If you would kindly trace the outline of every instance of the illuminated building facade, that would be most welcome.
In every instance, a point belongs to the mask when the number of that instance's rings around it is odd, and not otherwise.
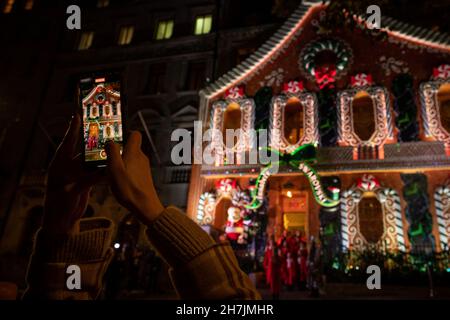
[[[386,252],[439,252],[448,250],[450,231],[450,104],[450,36],[407,24],[383,16],[381,30],[370,33],[363,20],[354,30],[326,29],[322,23],[326,18],[325,8],[321,1],[307,1],[302,4],[273,36],[247,59],[200,92],[200,117],[206,129],[215,129],[222,133],[227,129],[241,129],[242,133],[228,149],[217,140],[212,141],[214,164],[194,165],[190,186],[188,215],[214,234],[226,233],[230,225],[244,226],[237,242],[244,245],[249,236],[246,231],[255,220],[248,208],[256,179],[264,166],[245,163],[245,153],[256,147],[249,142],[248,133],[252,129],[268,129],[269,147],[287,156],[302,145],[315,143],[318,147],[314,168],[320,174],[322,186],[328,197],[338,196],[339,204],[326,207],[318,204],[307,177],[296,168],[286,165],[268,179],[262,211],[267,220],[260,225],[269,236],[281,237],[283,230],[298,230],[306,236],[319,238],[330,256],[339,253],[374,249]],[[233,153],[235,162],[228,161]]]

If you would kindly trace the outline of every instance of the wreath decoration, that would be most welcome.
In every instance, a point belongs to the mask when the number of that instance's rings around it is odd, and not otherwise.
[[[346,73],[350,64],[352,63],[353,54],[350,46],[343,41],[338,39],[319,39],[321,40],[316,40],[310,43],[301,51],[298,63],[300,68],[305,74],[308,79],[313,81],[317,80],[317,73],[318,69],[316,65],[316,58],[319,53],[325,51],[331,51],[335,53],[336,57],[336,71],[335,78],[337,79]]]

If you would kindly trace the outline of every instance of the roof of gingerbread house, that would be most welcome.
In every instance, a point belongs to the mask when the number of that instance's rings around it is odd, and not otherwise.
[[[279,29],[275,33],[272,37],[268,40],[256,51],[240,64],[238,65],[201,91],[201,95],[209,99],[221,94],[226,90],[239,84],[257,69],[262,67],[269,61],[274,58],[294,39],[296,34],[301,31],[301,28],[304,22],[317,7],[325,5],[322,0],[307,0],[302,3]],[[407,41],[418,42],[424,45],[437,48],[441,50],[450,51],[450,35],[445,33],[438,32],[399,21],[389,17],[382,16],[382,30],[387,32],[389,36],[399,37]]]

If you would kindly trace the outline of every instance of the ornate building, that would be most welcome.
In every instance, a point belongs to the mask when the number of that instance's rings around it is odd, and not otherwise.
[[[414,26],[383,16],[381,30],[369,30],[362,17],[354,30],[342,29],[329,30],[323,22],[327,19],[323,1],[304,1],[279,30],[247,59],[200,92],[200,117],[206,130],[210,128],[222,132],[228,129],[241,129],[241,133],[228,148],[218,139],[212,138],[214,163],[194,165],[190,186],[188,215],[213,233],[240,232],[240,237],[232,234],[239,244],[246,244],[247,230],[256,221],[251,214],[255,210],[266,217],[262,232],[279,237],[284,230],[299,230],[308,237],[318,236],[331,253],[359,251],[375,248],[384,252],[440,252],[448,249],[450,232],[450,157],[450,36]],[[252,129],[268,129],[269,145],[273,152],[279,152],[284,164],[269,178],[262,164],[249,164],[247,155],[259,145],[250,143],[249,135]],[[302,146],[317,146],[315,161],[291,162]],[[251,207],[256,198],[265,205]],[[322,177],[319,184],[315,171]]]

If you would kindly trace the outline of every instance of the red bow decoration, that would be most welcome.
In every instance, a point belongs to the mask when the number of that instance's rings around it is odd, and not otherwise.
[[[319,86],[320,89],[323,89],[325,87],[334,88],[334,84],[336,75],[336,70],[334,66],[330,68],[328,67],[320,67],[315,70],[315,75],[316,81]]]
[[[356,74],[356,75],[351,77],[351,86],[354,87],[359,87],[371,85],[373,84],[372,76],[369,74],[359,73],[361,74]]]
[[[304,87],[303,82],[299,81],[289,81],[288,83],[284,83],[283,86],[283,92],[286,93],[298,93],[304,90]]]
[[[439,78],[443,79],[450,78],[450,65],[446,64],[442,64],[436,68],[433,68],[433,78],[437,79]]]
[[[236,99],[243,98],[244,96],[244,87],[242,86],[237,86],[227,89],[225,92],[225,98],[228,99]]]

